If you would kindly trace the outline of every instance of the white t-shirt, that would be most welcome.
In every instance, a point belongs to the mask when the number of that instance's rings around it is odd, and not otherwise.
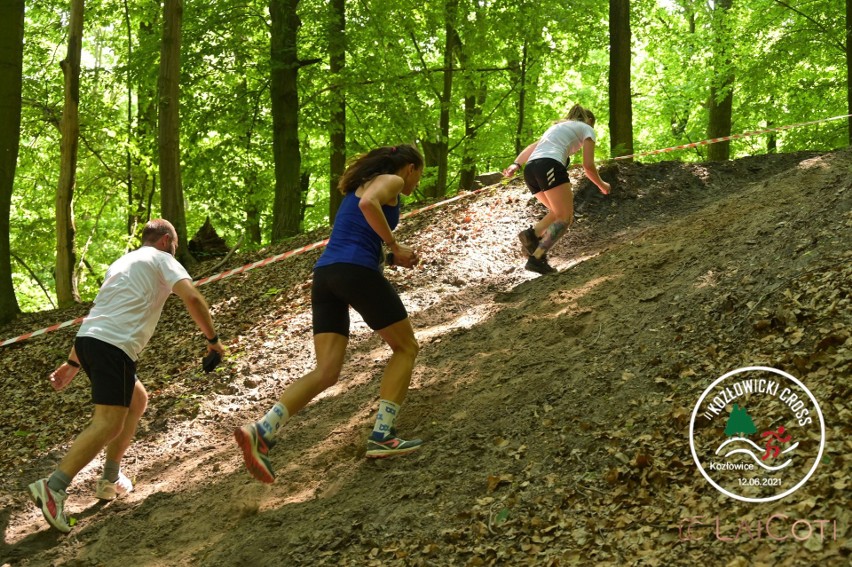
[[[81,325],[78,335],[92,337],[122,349],[135,362],[153,334],[165,302],[177,282],[183,279],[191,279],[184,267],[170,254],[149,246],[144,246],[119,258],[108,268],[105,280],[97,295],[92,309]]]
[[[527,161],[535,159],[550,158],[567,165],[568,158],[581,149],[585,139],[590,138],[596,142],[596,135],[594,129],[584,122],[570,120],[552,125],[541,137],[536,147]]]

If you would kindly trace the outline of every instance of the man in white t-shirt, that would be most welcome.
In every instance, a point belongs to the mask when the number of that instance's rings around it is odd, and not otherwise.
[[[191,277],[174,256],[178,245],[177,233],[171,223],[161,218],[147,222],[142,235],[142,247],[119,258],[109,267],[92,309],[83,322],[66,361],[50,375],[51,386],[58,391],[68,385],[82,367],[90,379],[94,409],[92,422],[76,439],[52,475],[29,485],[30,495],[50,525],[62,532],[70,532],[70,525],[64,511],[67,488],[75,476],[106,447],[106,455],[102,477],[97,481],[96,494],[98,499],[109,500],[132,490],[132,482],[120,471],[120,461],[135,435],[138,422],[147,405],[147,392],[136,376],[136,360],[154,332],[165,302],[171,293],[178,295],[207,340],[207,349],[223,355],[225,351],[218,339],[207,302],[192,284]]]

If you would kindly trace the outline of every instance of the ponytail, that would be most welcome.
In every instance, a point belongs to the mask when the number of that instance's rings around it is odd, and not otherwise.
[[[395,173],[408,164],[413,164],[417,169],[421,169],[424,163],[421,155],[417,149],[411,145],[406,144],[397,146],[385,146],[374,149],[353,159],[339,180],[338,188],[342,194],[354,191],[364,183],[381,174],[391,174]]]
[[[593,113],[579,104],[575,104],[569,111],[565,119],[583,122],[591,126],[595,124],[595,117]]]

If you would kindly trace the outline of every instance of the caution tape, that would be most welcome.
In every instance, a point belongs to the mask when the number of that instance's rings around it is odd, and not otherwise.
[[[715,143],[801,127],[850,117],[852,114],[833,117],[790,125],[747,132],[719,138],[714,138],[692,143],[612,158],[612,160],[621,160],[682,150]],[[197,287],[236,275],[323,247],[328,243],[328,238],[303,247],[296,249],[230,270],[197,280],[193,283]],[[19,342],[73,325],[82,323],[84,316],[13,338],[0,343],[1,347]],[[402,220],[462,199],[468,198],[490,188],[487,187],[473,191],[411,211],[401,216]]]
[[[267,258],[256,262],[250,263],[238,268],[227,270],[211,276],[202,278],[193,282],[194,287],[198,287],[261,267],[296,256],[300,255],[327,245],[328,238],[320,241]],[[54,325],[10,339],[0,343],[1,347],[24,341],[30,338],[82,323],[85,317],[78,318]],[[401,216],[402,220],[462,199],[468,198],[490,188],[487,187],[473,191],[408,212]]]
[[[708,139],[697,142],[661,149],[648,151],[629,155],[610,158],[613,160],[622,160],[651,155],[666,153],[706,145],[769,133],[783,131],[810,125],[841,119],[849,118],[852,114],[847,114],[823,119],[800,123],[784,126],[746,132],[729,136]]]

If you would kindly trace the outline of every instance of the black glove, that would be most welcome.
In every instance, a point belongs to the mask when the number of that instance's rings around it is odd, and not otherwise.
[[[212,372],[218,365],[221,361],[221,356],[218,351],[212,350],[203,358],[202,364],[203,370],[207,373]]]

